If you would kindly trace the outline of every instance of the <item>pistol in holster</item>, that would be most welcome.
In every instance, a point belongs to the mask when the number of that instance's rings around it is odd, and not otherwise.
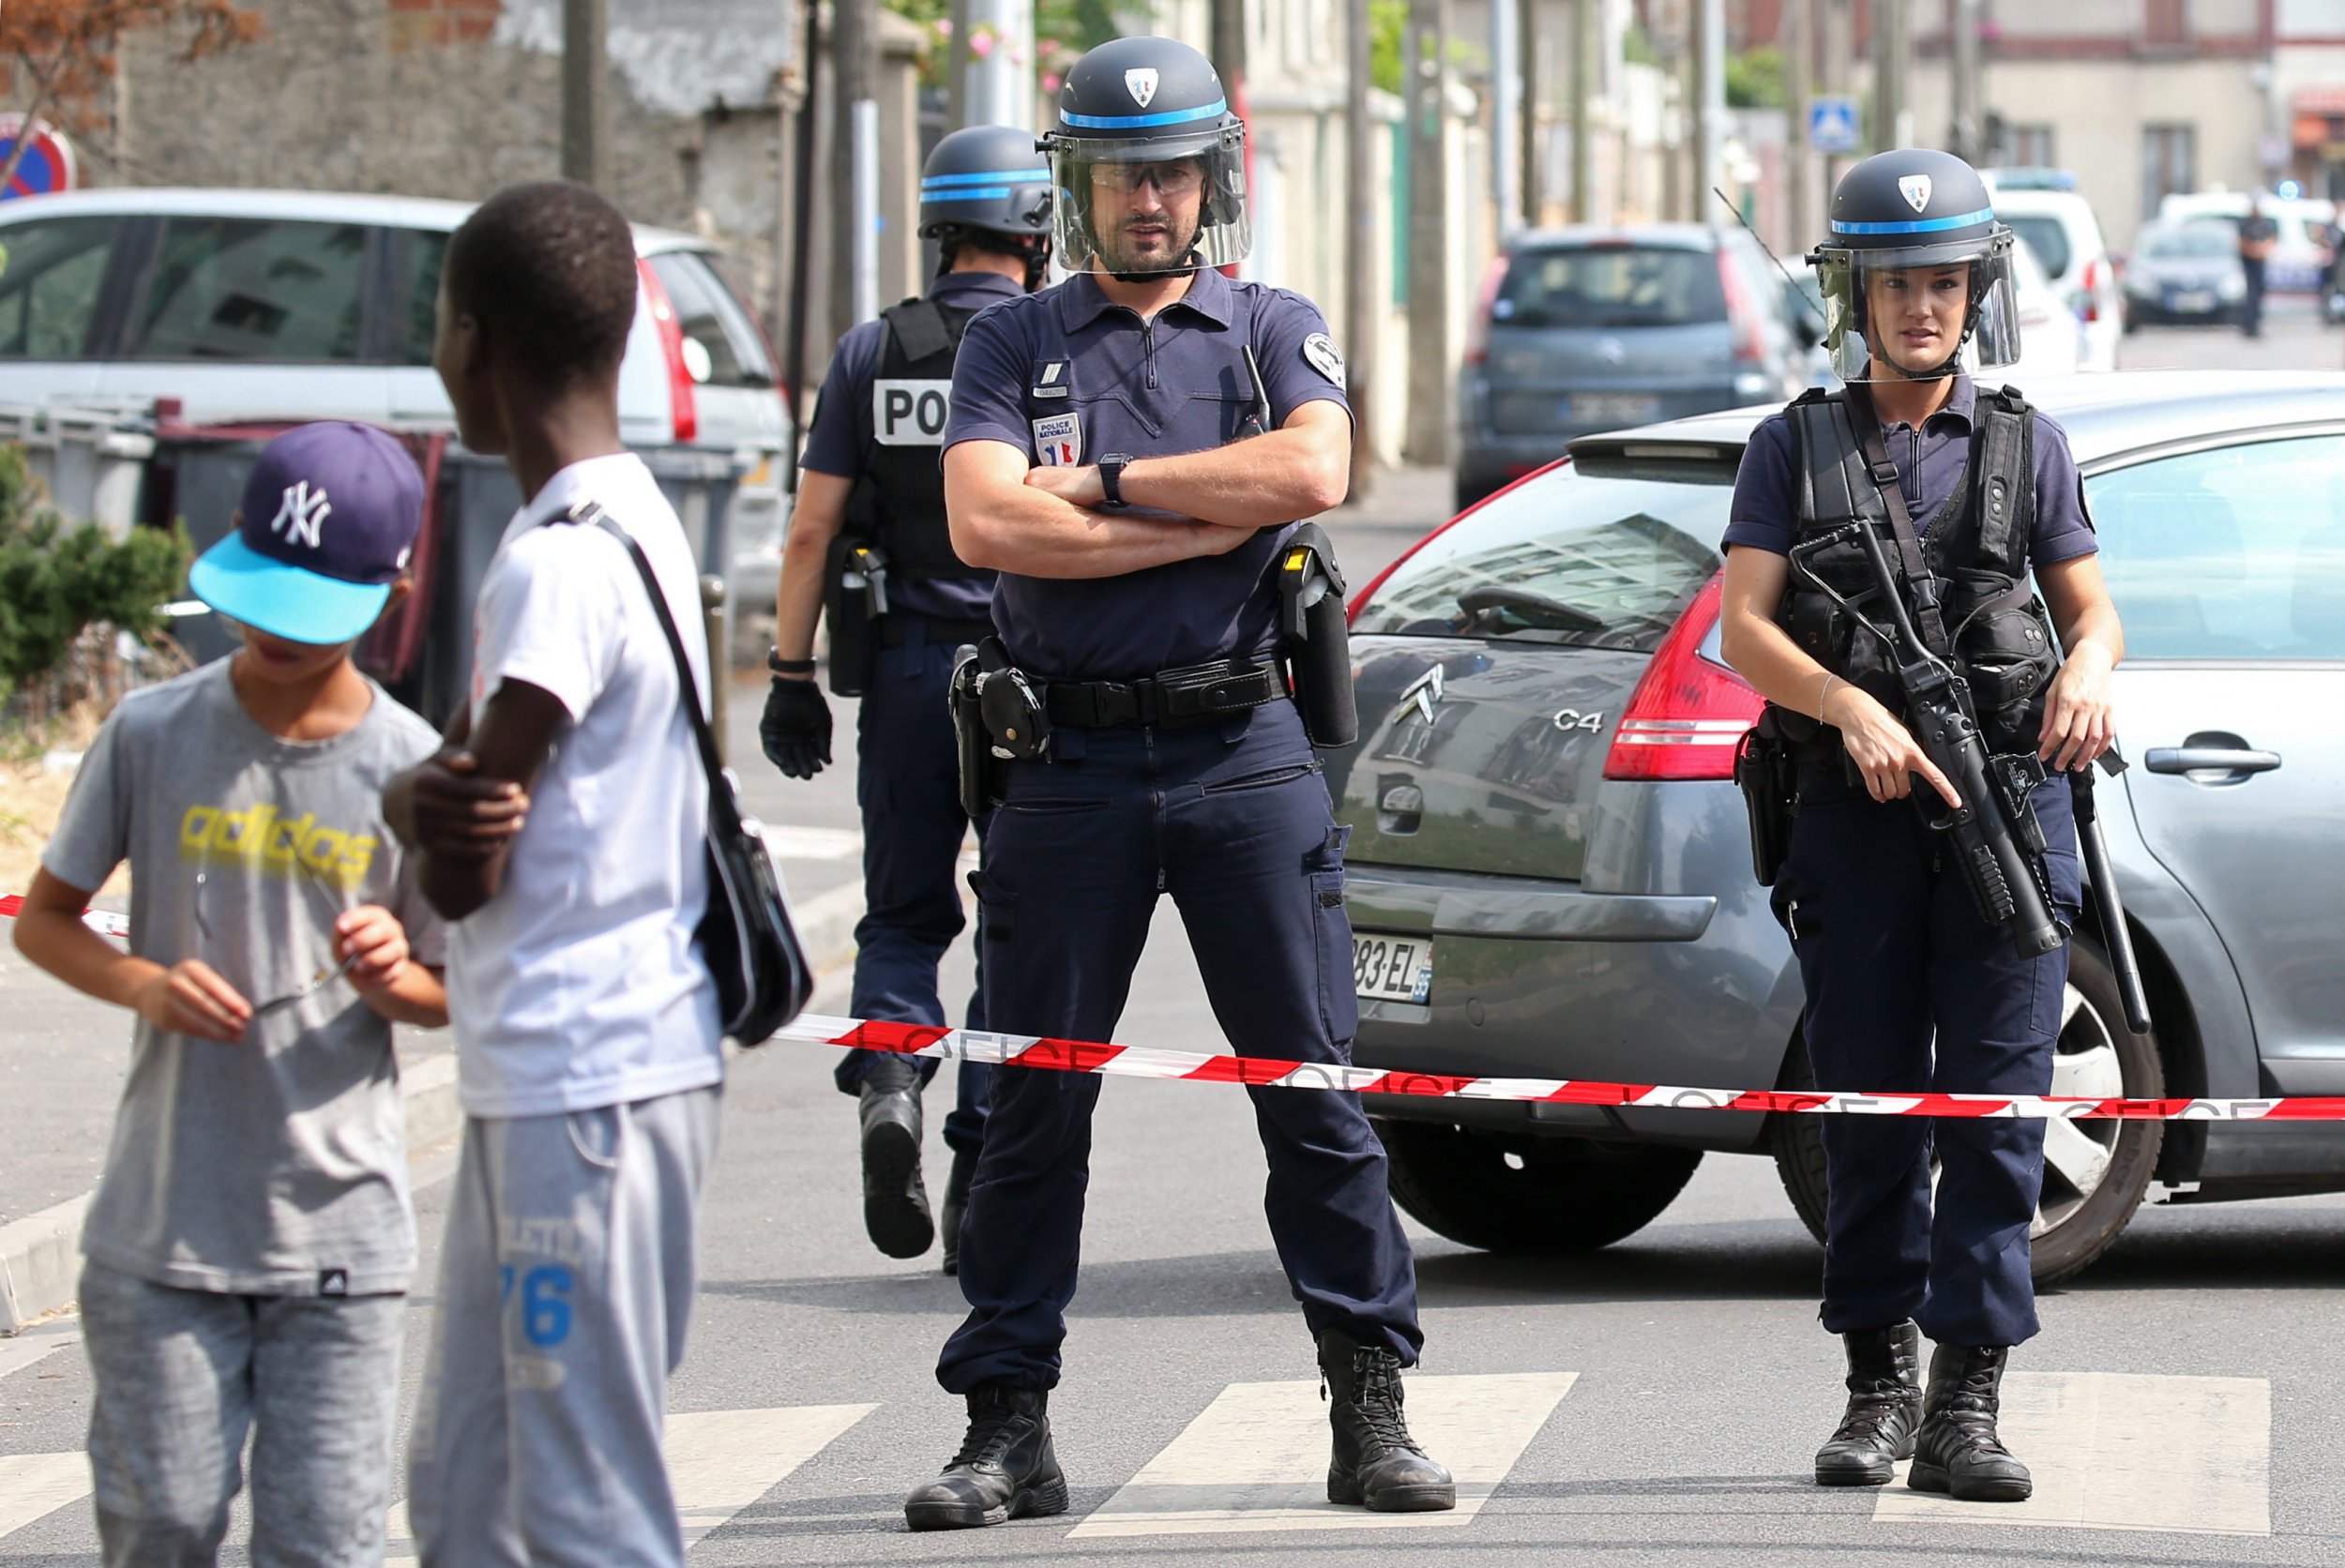
[[[1357,738],[1358,723],[1349,653],[1344,580],[1337,564],[1331,539],[1317,522],[1305,522],[1294,532],[1282,550],[1278,565],[1281,648],[1309,737],[1316,747],[1332,748],[1349,745]]]
[[[884,551],[868,538],[843,532],[833,538],[826,552],[825,610],[830,641],[830,690],[843,697],[861,696],[870,683],[880,643],[878,619],[888,612],[888,561]]]
[[[1743,794],[1748,819],[1754,873],[1761,886],[1773,886],[1779,875],[1789,852],[1797,774],[1797,750],[1778,723],[1778,709],[1770,703],[1763,712],[1758,723],[1743,736],[1737,746],[1732,775]]]
[[[991,810],[1004,796],[1004,762],[1046,759],[1050,746],[1051,729],[1045,693],[1011,664],[1001,640],[991,636],[957,651],[947,703],[956,734],[961,807],[973,820]]]

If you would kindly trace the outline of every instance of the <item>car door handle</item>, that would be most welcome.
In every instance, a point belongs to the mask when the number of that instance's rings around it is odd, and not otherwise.
[[[2147,751],[2142,761],[2151,773],[2164,775],[2184,775],[2198,771],[2220,771],[2245,775],[2279,769],[2282,760],[2278,753],[2265,750],[2216,746],[2186,746],[2178,747],[2153,748]]]

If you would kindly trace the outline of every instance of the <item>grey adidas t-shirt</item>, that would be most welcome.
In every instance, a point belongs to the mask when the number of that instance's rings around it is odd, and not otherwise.
[[[413,868],[382,821],[381,794],[389,778],[437,748],[432,729],[381,691],[355,728],[322,743],[285,742],[243,712],[224,659],[125,699],[85,756],[43,866],[71,886],[97,888],[125,858],[131,865],[130,951],[163,964],[200,957],[258,1008],[334,968],[332,921],[346,909],[380,903],[402,920],[416,962],[444,963],[444,931],[416,888]],[[340,979],[253,1020],[241,1043],[225,1044],[157,1031],[140,1018],[104,1175],[84,1225],[83,1251],[100,1264],[169,1287],[255,1294],[366,1294],[404,1290],[416,1259],[401,1106],[389,1025]]]

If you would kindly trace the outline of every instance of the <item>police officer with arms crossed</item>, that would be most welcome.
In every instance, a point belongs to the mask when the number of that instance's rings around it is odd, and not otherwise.
[[[829,615],[834,690],[859,696],[857,793],[863,818],[866,912],[859,923],[851,1008],[863,1018],[942,1025],[938,961],[964,924],[954,874],[970,819],[961,810],[946,692],[955,647],[990,632],[993,572],[963,565],[951,550],[938,463],[955,352],[974,314],[1040,285],[1051,250],[1050,172],[1030,131],[975,126],[945,136],[923,165],[919,232],[941,242],[942,268],[926,297],[902,301],[842,338],[822,388],[780,573],[772,686],[760,730],[765,755],[787,776],[809,779],[830,761],[831,717],[810,656],[818,618]],[[859,1098],[865,1221],[873,1243],[890,1258],[920,1257],[936,1233],[921,1173],[921,1090],[936,1064],[889,1053],[853,1051],[835,1069],[838,1088]],[[942,1208],[944,1273],[956,1273],[959,1227],[983,1127],[987,1066],[964,1063],[945,1138],[954,1155]],[[981,987],[968,1005],[967,1027],[985,1027]]]
[[[1130,37],[1095,48],[1069,71],[1049,148],[1059,193],[1057,242],[1069,281],[989,310],[969,327],[957,366],[943,471],[955,547],[965,561],[998,569],[996,627],[955,681],[976,683],[1000,798],[978,880],[987,1008],[996,1030],[1095,1039],[1112,1037],[1159,893],[1178,907],[1218,1021],[1240,1054],[1344,1063],[1356,1022],[1341,885],[1344,837],[1278,662],[1282,573],[1302,554],[1294,523],[1344,497],[1352,433],[1339,357],[1308,300],[1216,271],[1247,250],[1244,133],[1205,58],[1172,39]],[[913,1529],[977,1526],[1067,1507],[1046,1412],[1075,1286],[1097,1077],[1016,1068],[998,1070],[963,1237],[960,1278],[972,1311],[942,1352],[939,1382],[968,1400],[968,1434],[946,1470],[906,1500]],[[1387,1197],[1385,1157],[1353,1093],[1250,1089],[1269,1166],[1266,1214],[1332,1396],[1331,1500],[1393,1511],[1453,1508],[1450,1475],[1417,1450],[1402,1420],[1400,1374],[1420,1349],[1412,1253]]]
[[[2020,348],[2005,229],[1976,173],[1950,154],[1912,148],[1863,159],[1838,184],[1818,264],[1842,394],[1810,394],[1755,430],[1738,475],[1727,541],[1722,634],[1726,657],[1772,703],[1767,718],[1796,747],[1795,815],[1773,901],[1792,936],[1807,993],[1805,1037],[1818,1087],[1834,1091],[2048,1093],[2067,967],[2066,947],[2023,957],[2009,923],[1989,926],[1974,901],[1945,835],[1926,827],[1922,812],[1964,804],[1907,728],[1896,663],[1877,638],[1786,560],[1794,547],[1857,520],[1871,526],[1892,562],[1913,541],[1992,754],[2032,753],[2052,776],[2027,792],[2048,846],[2035,864],[2062,932],[2075,923],[2080,890],[2069,781],[2110,745],[2111,671],[2124,651],[2065,433],[2012,394],[1975,385],[1966,370],[2011,364]],[[2023,1500],[2033,1483],[1997,1437],[1999,1386],[2010,1349],[2036,1334],[2029,1238],[2043,1175],[2044,1122],[1841,1117],[1823,1123],[1829,1195],[1822,1321],[1846,1341],[1847,1416],[1815,1459],[1821,1485],[1882,1485],[1910,1454],[1910,1485],[1978,1500]],[[1819,579],[1851,600],[1878,580],[1852,544],[1811,557]],[[1918,1385],[1918,1324],[1935,1343],[1926,1391]],[[2043,614],[2046,604],[2067,657],[2056,666]],[[1916,620],[1924,607],[1910,577],[1899,585]],[[1862,618],[1887,628],[1878,598]]]

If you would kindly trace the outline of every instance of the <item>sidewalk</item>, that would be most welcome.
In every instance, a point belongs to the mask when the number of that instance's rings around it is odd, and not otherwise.
[[[0,1012],[10,1023],[0,1034],[0,1335],[71,1301],[81,1206],[99,1174],[129,1057],[129,1016],[86,999],[32,968],[16,954],[0,921]],[[833,762],[812,780],[785,779],[761,754],[756,732],[767,681],[762,671],[743,671],[729,682],[726,745],[747,809],[766,823],[801,937],[818,968],[833,968],[852,958],[854,926],[862,913],[860,820],[855,792],[855,701],[833,697]],[[1406,547],[1449,516],[1450,476],[1441,469],[1380,471],[1368,502],[1323,519],[1337,543],[1343,570],[1355,592]],[[459,1128],[450,1034],[402,1029],[398,1033],[412,1149],[441,1143]]]

